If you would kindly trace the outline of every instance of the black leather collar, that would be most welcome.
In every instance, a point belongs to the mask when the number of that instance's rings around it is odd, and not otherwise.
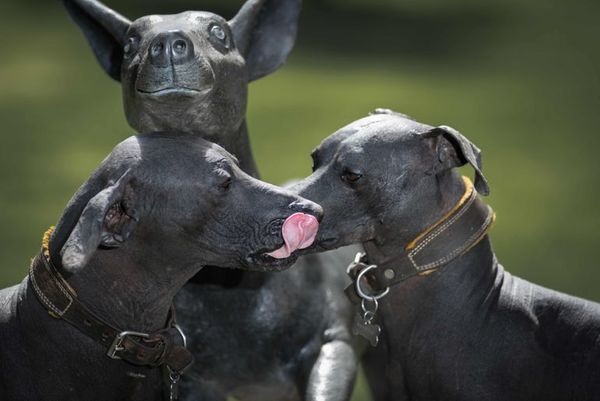
[[[495,216],[492,209],[478,198],[477,194],[471,182],[465,177],[466,190],[462,198],[450,212],[408,244],[400,255],[385,264],[379,265],[369,264],[367,254],[358,254],[356,259],[348,266],[348,273],[354,282],[346,288],[346,294],[353,303],[359,303],[364,299],[370,300],[381,298],[386,294],[390,287],[417,275],[426,275],[442,267],[465,253],[479,242],[487,233],[494,222]]]
[[[193,356],[185,347],[185,337],[176,324],[174,312],[172,307],[166,327],[154,333],[142,333],[118,329],[106,323],[87,308],[78,298],[75,292],[57,270],[43,251],[32,261],[29,274],[29,280],[39,301],[53,318],[62,319],[69,323],[83,333],[105,347],[107,356],[113,359],[121,359],[133,365],[153,367],[166,366],[171,372],[182,373],[193,363]]]

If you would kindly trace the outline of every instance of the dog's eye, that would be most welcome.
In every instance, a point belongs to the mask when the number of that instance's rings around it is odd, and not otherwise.
[[[220,184],[219,183],[219,188],[222,190],[227,190],[231,187],[232,181],[232,177],[228,175],[229,176],[224,177]]]
[[[129,37],[123,49],[125,57],[129,57],[137,51],[138,43],[138,39],[134,37]]]
[[[362,174],[354,173],[349,171],[345,171],[341,176],[342,180],[348,183],[356,183],[362,176]]]
[[[209,30],[209,39],[212,45],[218,50],[223,53],[227,52],[230,48],[230,42],[228,38],[227,34],[224,28],[219,25],[214,24]]]
[[[225,41],[226,37],[226,34],[222,27],[221,27],[218,25],[214,25],[210,30],[211,35],[221,41]]]

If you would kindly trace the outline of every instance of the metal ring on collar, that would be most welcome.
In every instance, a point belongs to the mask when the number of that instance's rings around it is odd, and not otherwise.
[[[174,324],[174,327],[177,331],[181,337],[183,341],[183,346],[186,347],[187,347],[187,340],[186,336],[181,328],[178,324]]]
[[[355,282],[356,291],[361,298],[371,301],[376,301],[382,298],[387,295],[389,291],[389,287],[382,291],[376,294],[368,294],[364,291],[361,286],[361,280],[367,272],[378,267],[377,265],[370,265],[366,267],[366,268],[359,272]]]

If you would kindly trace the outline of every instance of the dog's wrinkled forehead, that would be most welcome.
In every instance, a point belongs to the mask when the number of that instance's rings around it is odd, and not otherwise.
[[[237,159],[219,146],[205,140],[198,136],[188,135],[162,135],[155,133],[154,134],[133,136],[117,145],[105,163],[112,170],[118,170],[135,169],[137,178],[143,181],[149,177],[153,182],[157,176],[163,179],[191,180],[195,181],[204,174],[210,174],[216,167],[226,165],[232,167],[238,164]]]
[[[137,35],[148,36],[152,33],[157,33],[178,30],[188,33],[203,32],[214,25],[218,25],[229,33],[229,27],[227,21],[222,17],[214,13],[202,11],[187,11],[178,14],[160,15],[150,15],[141,17],[133,22],[128,31],[129,36]]]
[[[204,155],[204,159],[205,159],[207,163],[220,167],[226,166],[230,168],[234,166],[239,167],[239,160],[233,155],[220,146],[213,143],[208,143],[210,144]]]
[[[392,145],[401,143],[412,139],[422,133],[429,131],[432,127],[428,125],[420,123],[398,113],[393,114],[374,114],[353,122],[339,130],[323,141],[316,151],[324,158],[327,159],[337,153],[344,152],[363,152],[369,144],[387,144]]]

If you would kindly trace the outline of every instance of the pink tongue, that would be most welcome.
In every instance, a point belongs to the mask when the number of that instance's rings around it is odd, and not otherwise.
[[[314,242],[319,226],[317,219],[314,216],[302,213],[295,213],[287,218],[283,224],[282,229],[282,235],[285,243],[281,248],[266,254],[277,259],[283,259],[289,257],[295,250],[302,249],[309,247]]]

